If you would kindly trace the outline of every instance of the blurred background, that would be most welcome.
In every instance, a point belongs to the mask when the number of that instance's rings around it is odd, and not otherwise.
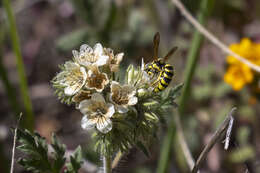
[[[171,85],[174,86],[184,81],[184,72],[187,67],[187,57],[191,48],[191,41],[195,30],[180,13],[171,0],[21,0],[11,0],[11,6],[15,16],[28,85],[28,90],[32,104],[34,119],[34,129],[49,140],[54,131],[60,140],[67,145],[67,150],[74,150],[79,143],[84,149],[84,157],[89,163],[81,168],[81,173],[96,172],[95,165],[100,166],[100,159],[93,149],[93,144],[88,133],[80,128],[81,112],[59,102],[51,86],[50,81],[59,70],[59,65],[72,58],[71,50],[78,49],[81,44],[85,43],[92,46],[99,41],[105,47],[110,47],[117,53],[121,52],[125,53],[121,68],[122,73],[130,63],[140,66],[142,56],[147,63],[152,60],[153,49],[152,40],[155,33],[159,31],[161,35],[160,56],[164,56],[172,46],[178,46],[178,50],[169,61],[175,68],[175,77]],[[227,70],[226,55],[204,38],[198,48],[198,60],[184,112],[181,117],[187,142],[195,159],[196,159],[211,136],[229,111],[235,105],[238,109],[236,113],[230,148],[226,152],[223,148],[223,144],[219,143],[212,149],[202,167],[202,172],[225,173],[245,172],[246,168],[251,172],[260,172],[260,111],[258,93],[253,91],[249,85],[238,91],[234,91],[231,86],[224,82],[223,77]],[[0,104],[0,172],[7,172],[10,163],[13,135],[10,128],[15,127],[17,115],[24,110],[24,104],[19,87],[19,77],[17,69],[16,56],[13,50],[7,18],[2,1],[0,1],[0,30],[1,34],[0,45]],[[218,0],[206,9],[210,12],[204,22],[206,27],[225,43],[229,45],[240,41],[244,37],[250,38],[254,42],[260,42],[260,0]],[[147,158],[141,151],[134,148],[123,159],[116,172],[147,173],[155,172],[159,158],[162,140],[167,130],[167,121],[158,132],[158,141],[149,147],[151,157]],[[188,172],[188,168],[177,140],[174,139],[167,172]],[[202,12],[200,6],[201,0],[182,0],[184,4],[194,16]],[[15,164],[15,172],[24,172],[21,166]],[[171,115],[165,118],[170,121]],[[17,158],[21,155],[18,151]]]

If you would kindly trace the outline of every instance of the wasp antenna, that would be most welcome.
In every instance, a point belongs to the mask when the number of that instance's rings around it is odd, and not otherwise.
[[[165,61],[167,61],[170,56],[173,55],[178,48],[177,46],[175,47],[173,47],[163,59]]]
[[[154,52],[153,59],[158,59],[158,51],[160,40],[160,35],[158,31],[154,36],[153,45],[154,43]]]

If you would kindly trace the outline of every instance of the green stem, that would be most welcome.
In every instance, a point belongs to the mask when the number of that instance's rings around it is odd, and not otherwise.
[[[7,16],[9,24],[10,29],[11,39],[13,47],[16,57],[17,68],[20,82],[20,88],[24,105],[25,107],[25,115],[26,113],[25,119],[25,123],[24,121],[26,128],[27,128],[32,131],[33,129],[34,122],[34,118],[32,108],[32,106],[28,90],[27,82],[24,65],[23,61],[20,47],[18,34],[14,16],[12,10],[9,0],[3,0],[3,4],[6,11]]]
[[[192,41],[188,56],[187,65],[184,75],[184,85],[180,99],[180,101],[178,109],[180,113],[183,113],[185,103],[187,98],[189,94],[189,90],[192,78],[195,71],[198,60],[198,56],[202,41],[203,41],[203,36],[197,31],[195,31]],[[168,133],[165,138],[162,147],[162,152],[161,156],[159,160],[159,167],[161,167],[166,173],[167,166],[170,159],[170,154],[171,147],[167,146],[172,145],[173,139],[174,133],[175,135],[175,129],[171,127],[174,126],[175,121],[174,123],[173,121],[168,131]],[[199,12],[198,10],[198,21],[203,25],[205,24],[208,16],[213,6],[214,0],[201,0]],[[174,116],[179,116],[179,114],[175,114]]]
[[[3,53],[2,49],[4,44],[3,45],[4,37],[4,32],[3,28],[0,28],[0,79],[2,80],[8,99],[9,103],[15,116],[18,116],[20,111],[19,105],[16,99],[16,92],[12,85],[11,84],[8,78],[7,71],[3,63]]]
[[[200,33],[199,31],[195,31],[195,33],[194,33],[191,45],[188,55],[187,66],[185,69],[184,76],[184,84],[181,97],[180,98],[179,106],[178,108],[180,115],[182,115],[184,110],[185,105],[187,98],[190,93],[189,91],[191,82],[196,68],[199,57],[200,48],[204,38]],[[206,23],[207,19],[212,8],[214,3],[214,0],[201,0],[200,8],[198,16],[198,21],[203,25]]]
[[[104,173],[112,173],[111,162],[111,157],[109,156],[103,156],[103,167]]]
[[[164,146],[161,149],[160,155],[160,159],[158,164],[157,171],[155,172],[160,173],[169,172],[167,171],[170,155],[171,155],[171,151],[173,140],[172,140],[174,137],[176,128],[175,129],[175,124],[172,122],[169,127],[169,131],[173,131],[174,133],[167,133],[166,137],[163,140],[162,146]]]

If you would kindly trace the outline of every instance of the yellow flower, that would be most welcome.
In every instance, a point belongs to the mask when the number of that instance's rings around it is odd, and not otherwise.
[[[225,75],[224,76],[224,81],[232,86],[233,89],[238,91],[239,90],[243,88],[245,84],[252,82],[253,78],[253,74],[251,69],[246,65],[241,63],[241,65],[231,65],[228,69]]]
[[[224,76],[224,81],[229,84],[231,85],[234,90],[238,90],[242,89],[245,85],[250,83],[253,81],[254,75],[254,71],[250,69],[247,65],[239,61],[235,58],[232,56],[227,56],[227,62],[229,66]],[[240,43],[232,44],[230,45],[230,49],[234,52],[249,60],[251,62],[257,65],[260,65],[260,44],[258,43],[253,43],[250,39],[246,38],[242,38]]]

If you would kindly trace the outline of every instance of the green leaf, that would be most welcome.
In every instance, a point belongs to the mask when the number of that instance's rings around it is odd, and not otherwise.
[[[53,171],[58,173],[61,172],[61,168],[62,170],[64,163],[65,165],[66,158],[64,157],[65,153],[66,146],[65,145],[60,143],[57,139],[56,135],[54,133],[52,136],[52,140],[51,145],[54,150],[54,154],[53,152],[54,158],[53,167]]]
[[[48,146],[45,138],[41,137],[38,133],[32,133],[27,130],[22,130],[18,129],[17,132],[18,139],[17,139],[20,144],[17,148],[28,156],[25,158],[19,158],[18,163],[22,165],[27,171],[31,171],[37,173],[61,173],[66,161],[65,155],[66,147],[65,145],[60,143],[57,138],[55,134],[52,135],[51,146],[53,150],[52,154],[49,157],[48,152]],[[70,162],[66,164],[67,169],[67,173],[77,173],[81,165],[82,155],[81,149],[82,148],[78,147],[70,158]]]
[[[148,157],[150,157],[150,155],[147,149],[143,143],[141,141],[137,141],[136,146]]]
[[[23,131],[19,129],[17,129],[18,142],[20,142],[20,145],[16,148],[28,155],[28,158],[20,159],[19,158],[18,163],[22,165],[25,169],[30,170],[34,172],[51,172],[52,168],[50,163],[48,159],[48,149],[45,138],[41,137],[38,133],[31,133],[30,131],[26,130]]]
[[[80,146],[78,147],[77,148],[74,153],[73,156],[70,156],[70,162],[69,162],[66,164],[67,170],[65,170],[65,173],[77,173],[81,166],[82,162],[82,150]]]

